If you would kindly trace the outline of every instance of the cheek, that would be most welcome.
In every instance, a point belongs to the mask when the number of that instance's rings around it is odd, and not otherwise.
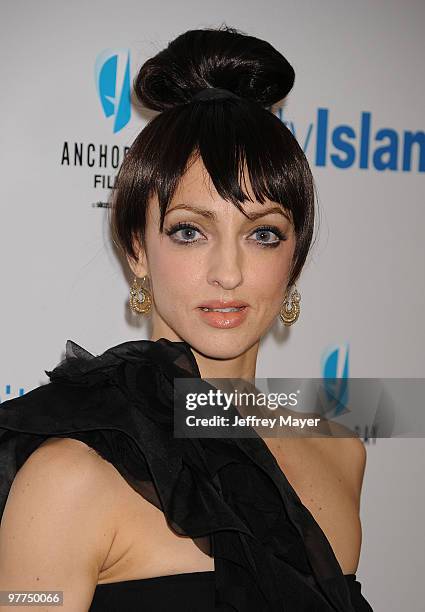
[[[171,296],[172,300],[176,300],[180,297],[186,297],[192,291],[194,287],[199,287],[199,282],[202,277],[202,268],[197,260],[196,256],[182,258],[177,257],[176,249],[167,248],[166,240],[156,244],[150,249],[151,256],[149,262],[150,275],[152,279],[154,292],[158,303],[162,296]]]
[[[281,299],[284,294],[289,276],[291,262],[292,260],[293,248],[288,248],[283,252],[275,254],[275,257],[257,257],[248,267],[249,281],[247,277],[247,282],[253,291],[260,291],[270,299]]]

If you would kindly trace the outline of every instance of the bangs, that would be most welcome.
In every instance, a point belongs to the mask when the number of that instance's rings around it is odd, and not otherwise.
[[[160,231],[163,231],[164,217],[184,172],[200,157],[220,198],[233,203],[245,215],[242,205],[245,201],[253,201],[248,192],[246,182],[247,173],[255,200],[262,205],[267,200],[281,205],[293,224],[296,237],[294,260],[302,267],[311,241],[314,221],[314,182],[307,159],[292,133],[273,113],[246,99],[228,100],[217,102],[200,102],[181,105],[162,112],[141,131],[129,150],[118,173],[112,216],[113,234],[122,250],[136,260],[132,239],[137,238],[142,245],[145,239],[146,215],[150,199],[157,195],[160,211]]]

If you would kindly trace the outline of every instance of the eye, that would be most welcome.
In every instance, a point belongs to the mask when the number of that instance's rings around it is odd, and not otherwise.
[[[193,239],[194,235],[202,232],[194,225],[187,222],[180,222],[165,230],[166,235],[171,237],[173,241],[179,244],[190,245],[199,242],[199,239]],[[266,235],[274,234],[277,239],[271,241],[263,238],[256,242],[262,248],[274,248],[278,246],[281,241],[285,241],[287,238],[277,226],[263,226],[253,231],[252,236],[257,234],[268,237]],[[181,239],[174,238],[181,231]]]
[[[287,238],[281,231],[278,227],[272,226],[263,226],[257,229],[253,232],[253,236],[254,235],[258,234],[266,237],[272,233],[277,237],[277,240],[271,240],[273,241],[261,239],[258,246],[267,248],[269,247],[274,248],[278,246],[281,241],[285,241]]]
[[[179,223],[166,230],[165,231],[166,235],[170,236],[173,241],[180,244],[193,244],[198,242],[200,240],[189,240],[194,234],[196,232],[200,233],[200,230],[192,224],[185,222],[179,222]],[[177,239],[174,237],[178,232],[182,232],[183,239]],[[184,239],[188,237],[188,240]]]

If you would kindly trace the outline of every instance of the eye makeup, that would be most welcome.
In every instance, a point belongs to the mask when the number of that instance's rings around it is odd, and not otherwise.
[[[166,235],[170,237],[171,240],[177,244],[186,245],[190,246],[199,242],[199,239],[191,240],[178,239],[174,237],[179,231],[189,230],[195,232],[202,233],[200,229],[193,224],[188,222],[180,222],[173,225],[169,228],[165,230]],[[270,225],[264,225],[254,229],[251,234],[266,233],[270,232],[275,234],[278,239],[271,242],[258,241],[257,243],[260,248],[277,248],[281,242],[287,240],[287,237],[278,227]]]

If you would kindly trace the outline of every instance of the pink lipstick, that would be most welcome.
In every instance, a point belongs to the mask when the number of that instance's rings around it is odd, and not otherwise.
[[[234,300],[229,301],[215,300],[210,300],[212,301],[203,302],[198,308],[202,318],[207,324],[215,328],[228,329],[236,327],[242,323],[246,318],[249,306],[246,302]]]

